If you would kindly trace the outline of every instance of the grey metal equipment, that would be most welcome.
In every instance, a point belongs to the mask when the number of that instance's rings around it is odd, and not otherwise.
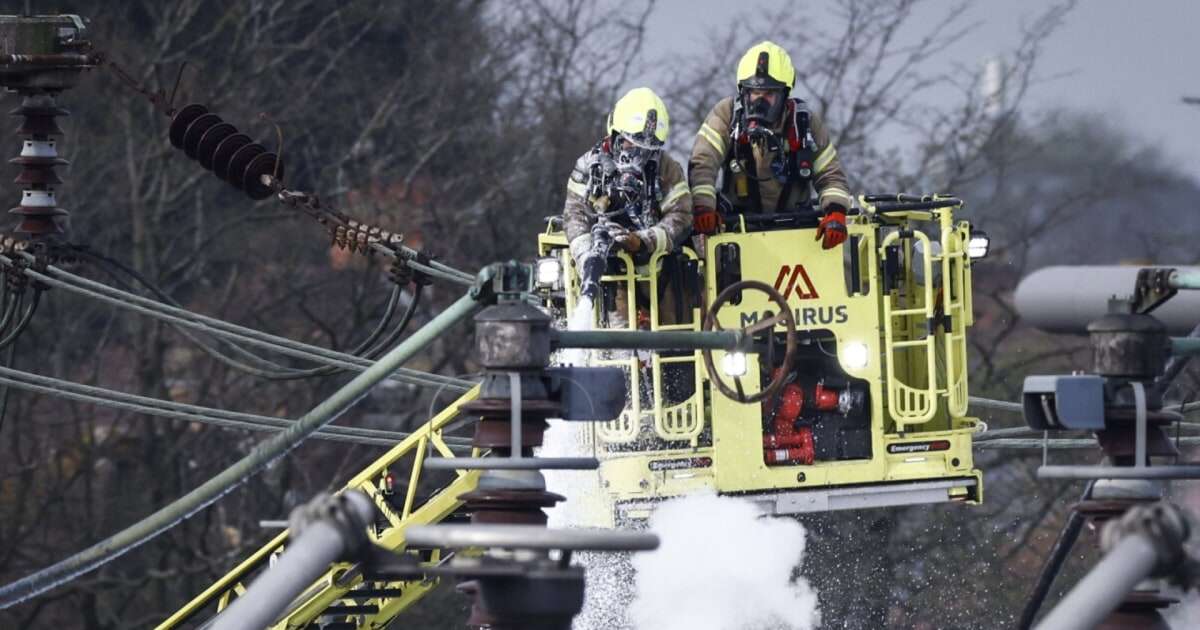
[[[453,549],[486,548],[587,551],[649,551],[658,548],[657,537],[643,533],[616,531],[600,529],[549,529],[539,526],[519,525],[436,525],[432,526],[416,526],[409,529],[406,535],[409,544],[416,547],[441,547]]]
[[[566,499],[547,490],[541,468],[593,469],[599,466],[596,458],[543,458],[533,456],[533,449],[541,445],[548,418],[605,422],[620,413],[627,392],[624,377],[617,368],[547,368],[552,348],[551,317],[524,300],[525,280],[516,273],[499,288],[500,302],[476,316],[476,344],[485,373],[479,398],[461,406],[462,413],[480,417],[475,426],[474,447],[492,453],[486,458],[426,458],[424,466],[435,469],[483,469],[476,489],[458,497],[472,517],[470,526],[449,525],[414,527],[406,531],[406,541],[411,547],[485,548],[482,558],[455,554],[450,562],[434,567],[396,566],[397,573],[459,579],[459,590],[474,600],[467,628],[499,630],[569,630],[584,601],[584,569],[569,565],[573,551],[636,551],[657,548],[658,538],[650,534],[591,530],[547,530],[545,509]]]
[[[1105,315],[1109,310],[1108,304],[1111,298],[1128,299],[1134,297],[1138,276],[1143,268],[1132,266],[1054,266],[1037,270],[1021,280],[1014,294],[1014,303],[1023,321],[1046,332],[1085,335],[1088,324]],[[1184,290],[1151,311],[1165,325],[1170,334],[1186,335],[1196,326],[1200,305],[1200,292]],[[1179,267],[1173,269],[1176,280],[1167,282],[1167,287],[1175,289],[1187,289],[1200,270],[1196,267]]]
[[[962,500],[967,496],[966,491],[978,484],[973,477],[933,481],[893,483],[868,487],[847,487],[777,493],[767,496],[745,495],[746,499],[754,502],[766,514],[777,516],[788,516],[806,513],[925,504]],[[646,518],[660,502],[655,499],[624,502],[616,506],[618,516],[625,519]]]
[[[193,490],[125,529],[57,563],[0,588],[0,609],[23,602],[68,580],[95,569],[159,535],[181,520],[189,517],[213,503],[348,410],[372,388],[461,320],[475,312],[492,295],[488,287],[500,265],[481,270],[477,286],[382,357],[372,366],[347,383],[299,419],[295,424],[265,440],[244,457]]]
[[[1170,503],[1161,502],[1132,507],[1121,518],[1107,522],[1102,531],[1100,543],[1106,555],[1063,599],[1038,625],[1039,630],[1091,630],[1106,620],[1123,602],[1127,594],[1146,578],[1157,577],[1170,578],[1184,588],[1195,588],[1200,561],[1187,555],[1185,544],[1189,536],[1189,527],[1182,512]],[[1121,627],[1145,627],[1128,625],[1132,620]]]
[[[1017,628],[1030,628],[1039,608],[1084,522],[1105,532],[1102,544],[1108,554],[1037,627],[1049,629],[1118,628],[1165,628],[1159,610],[1174,602],[1160,594],[1155,583],[1142,583],[1146,577],[1167,575],[1181,566],[1195,567],[1183,546],[1188,530],[1180,510],[1160,500],[1165,493],[1165,479],[1200,479],[1200,463],[1178,463],[1178,450],[1164,429],[1183,420],[1178,412],[1163,407],[1163,393],[1171,380],[1163,375],[1169,359],[1195,352],[1196,339],[1172,340],[1167,326],[1149,312],[1166,312],[1179,290],[1200,286],[1195,273],[1166,269],[1132,269],[1133,287],[1109,305],[1110,312],[1086,326],[1093,352],[1092,375],[1027,376],[1021,401],[1027,425],[1043,435],[1043,464],[1037,471],[1038,478],[1091,480],[1080,502],[1073,506],[1067,522],[1036,583]],[[1048,461],[1049,434],[1065,431],[1091,431],[1106,459],[1102,465],[1051,465]]]
[[[266,628],[286,609],[289,604],[337,561],[355,559],[369,542],[366,529],[375,511],[371,499],[357,491],[348,491],[337,496],[319,495],[308,503],[295,509],[289,517],[289,530],[293,539],[272,566],[254,581],[243,595],[237,599],[215,619],[211,626],[212,630],[244,630]]]

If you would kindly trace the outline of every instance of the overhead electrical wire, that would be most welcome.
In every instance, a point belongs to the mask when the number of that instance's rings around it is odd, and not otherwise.
[[[979,442],[975,443],[973,447],[986,450],[999,449],[1035,449],[1039,450],[1043,448],[1056,449],[1096,449],[1098,445],[1095,439],[1081,439],[1055,438],[1046,440],[1031,439],[1006,438]],[[1193,446],[1200,445],[1200,437],[1186,437],[1171,441],[1183,446]]]
[[[177,328],[180,333],[218,361],[252,375],[274,380],[291,380],[329,375],[345,370],[334,366],[325,366],[308,369],[286,368],[252,353],[227,339],[220,340],[246,358],[258,363],[266,368],[250,366],[221,352],[185,329]],[[395,284],[391,291],[382,316],[372,332],[361,342],[347,352],[353,355],[370,357],[393,343],[403,331],[411,320],[419,301],[421,290],[421,284],[415,285],[412,299],[400,323],[388,336],[386,340],[376,345],[394,316],[402,291],[400,284]],[[139,273],[116,259],[96,253],[85,247],[75,246],[75,251],[97,262],[120,284],[128,290],[134,290],[122,278],[118,277],[117,272],[125,274],[143,286],[163,302],[182,309],[180,304]]]
[[[451,326],[468,317],[482,306],[480,300],[483,292],[477,286],[388,352],[369,368],[356,376],[286,429],[270,436],[244,457],[183,496],[121,531],[55,564],[0,587],[0,608],[11,607],[106,564],[150,540],[226,495],[262,469],[297,446],[312,434],[340,416],[402,364],[446,332]],[[493,271],[489,268],[480,273],[479,285],[490,282]]]
[[[0,384],[32,392],[159,417],[207,424],[228,428],[246,429],[258,431],[281,431],[295,424],[295,420],[218,409],[142,396],[35,374],[0,366]],[[313,437],[326,440],[390,447],[408,437],[411,433],[383,430],[329,425],[317,431]],[[449,446],[470,448],[470,438],[443,437]]]
[[[46,268],[46,273],[27,268],[21,269],[26,275],[46,285],[89,297],[114,306],[177,325],[295,357],[355,371],[363,371],[371,366],[372,360],[303,343],[241,326],[165,304],[69,273],[51,265]],[[471,381],[399,367],[389,378],[404,383],[465,391],[475,384]],[[0,255],[0,264],[13,265],[12,260]]]

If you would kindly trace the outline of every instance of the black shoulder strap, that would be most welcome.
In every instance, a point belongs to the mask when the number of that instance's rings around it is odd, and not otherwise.
[[[751,145],[743,136],[744,123],[740,98],[735,97],[730,137],[732,150],[725,166],[725,182],[724,186],[735,206],[742,205],[736,194],[736,185],[733,174],[729,166],[730,161],[737,160],[742,163],[747,184],[748,199],[750,204],[750,211],[759,213],[763,211],[758,179],[758,169]]]
[[[785,169],[786,179],[777,202],[776,212],[785,212],[793,187],[800,187],[802,191],[807,191],[811,181],[815,149],[811,134],[811,113],[803,99],[794,98],[790,100],[787,111],[791,118],[789,122],[786,137],[786,149],[787,153]]]

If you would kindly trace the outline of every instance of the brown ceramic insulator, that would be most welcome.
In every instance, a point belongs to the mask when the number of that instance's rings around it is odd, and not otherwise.
[[[59,157],[18,156],[10,159],[10,163],[25,167],[48,168],[69,165],[69,161]]]
[[[231,158],[225,172],[225,180],[241,191],[243,188],[243,177],[247,167],[254,158],[267,152],[261,144],[253,143],[240,148]]]
[[[24,102],[9,113],[22,117],[22,123],[16,132],[25,139],[22,153],[48,153],[48,155],[20,155],[8,161],[22,168],[13,181],[23,188],[22,204],[8,211],[20,219],[13,231],[29,240],[58,236],[65,233],[64,220],[70,213],[54,204],[54,187],[62,183],[62,179],[55,171],[55,167],[69,165],[68,161],[56,155],[53,137],[62,136],[63,132],[55,121],[55,117],[69,115],[69,111],[54,104],[51,97],[43,95],[38,97],[27,97]],[[45,195],[40,204],[35,202],[40,195]]]
[[[208,108],[202,105],[196,104],[189,104],[178,110],[173,117],[169,129],[169,139],[171,144],[177,148],[183,148],[184,137],[189,126],[198,118],[203,115],[208,113]]]
[[[473,446],[483,449],[494,450],[508,454],[511,444],[511,423],[508,418],[500,419],[490,419],[486,418],[477,422],[473,439]],[[522,419],[522,448],[527,449],[542,446],[544,433],[549,424],[543,420]]]
[[[39,138],[60,137],[65,134],[57,124],[55,115],[27,115],[24,119],[20,127],[15,131],[15,135]]]
[[[195,152],[197,161],[207,170],[212,170],[217,149],[224,139],[237,134],[237,129],[231,124],[223,122],[212,126],[206,131],[200,140]]]
[[[183,144],[182,148],[187,156],[193,159],[197,159],[197,150],[201,139],[208,130],[214,126],[223,122],[221,118],[215,114],[207,113],[196,118],[187,128],[183,137]]]
[[[242,175],[242,188],[253,200],[262,200],[272,195],[274,191],[262,182],[262,175],[275,175],[281,179],[284,174],[284,165],[278,159],[277,154],[268,152],[255,156],[246,167]]]
[[[27,235],[34,238],[66,233],[55,217],[63,217],[70,214],[63,208],[42,206],[19,206],[9,210],[9,213],[20,217],[20,221],[13,231],[14,233]]]
[[[169,131],[171,145],[184,151],[187,156],[199,162],[204,168],[212,171],[214,175],[241,190],[254,200],[266,199],[276,191],[262,182],[263,175],[274,175],[281,179],[284,172],[283,164],[277,153],[271,153],[244,134],[202,105],[190,104],[180,109],[173,117]]]
[[[64,108],[44,101],[27,100],[19,106],[9,111],[10,115],[17,116],[70,116],[70,111]]]
[[[14,183],[30,187],[42,187],[40,188],[52,187],[63,182],[60,176],[54,171],[52,166],[26,166],[18,175],[14,180]]]
[[[223,180],[227,180],[227,171],[231,160],[233,156],[237,151],[246,146],[254,142],[247,134],[236,133],[227,137],[220,142],[214,152],[212,160],[212,170],[215,176]]]
[[[545,525],[548,517],[543,510],[567,499],[561,495],[541,490],[493,488],[480,488],[459,496],[464,503],[464,509],[471,512],[471,523]]]
[[[472,415],[477,415],[487,418],[509,418],[511,413],[511,402],[509,398],[481,398],[461,405],[463,412]],[[557,402],[544,399],[524,398],[521,407],[522,417],[542,420],[551,417],[555,417],[561,413],[561,407]]]

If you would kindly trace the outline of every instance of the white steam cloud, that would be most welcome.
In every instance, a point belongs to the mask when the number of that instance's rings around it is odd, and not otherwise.
[[[628,612],[637,630],[809,630],[820,625],[817,594],[798,574],[805,547],[805,530],[794,520],[762,518],[762,512],[752,502],[703,494],[669,502],[658,508],[650,520],[651,530],[660,536],[662,545],[656,552],[634,554],[633,563],[636,573],[636,596]]]

